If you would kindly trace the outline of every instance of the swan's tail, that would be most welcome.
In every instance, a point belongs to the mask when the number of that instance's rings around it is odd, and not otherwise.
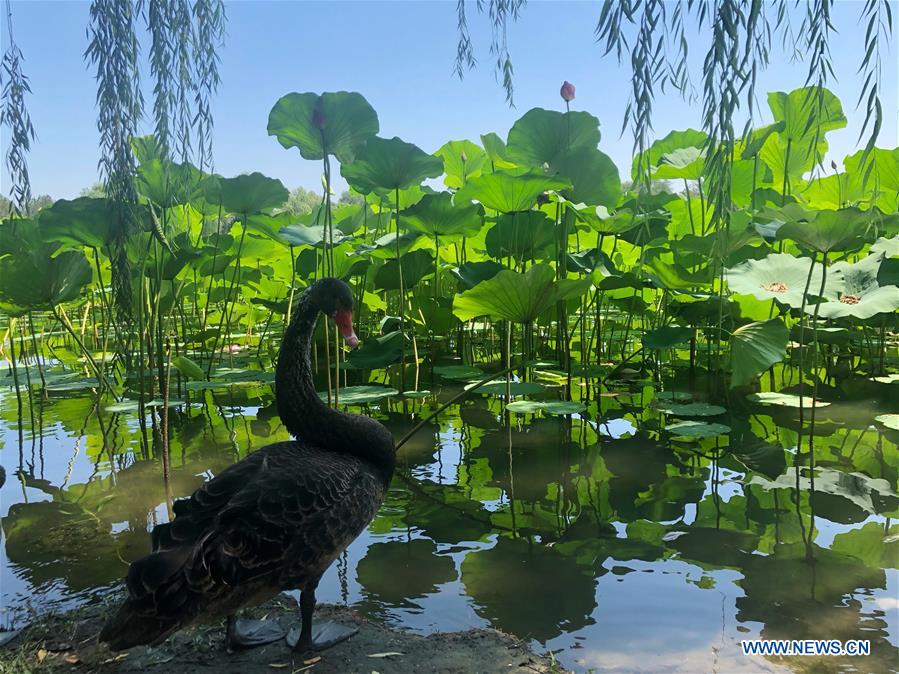
[[[160,643],[176,630],[190,622],[199,609],[199,595],[188,586],[185,567],[192,556],[191,546],[157,551],[131,564],[126,581],[130,597],[107,622],[99,635],[100,641],[106,642],[112,650],[123,650],[139,645]]]

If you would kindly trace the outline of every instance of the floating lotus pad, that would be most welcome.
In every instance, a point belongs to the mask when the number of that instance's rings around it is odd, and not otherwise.
[[[693,421],[683,421],[667,426],[665,430],[673,435],[683,439],[706,438],[728,433],[732,430],[730,427],[724,424]]]
[[[444,366],[437,366],[433,368],[434,372],[448,379],[469,380],[473,378],[479,377],[484,375],[483,371],[475,367],[464,365],[448,365]]]
[[[363,404],[377,401],[387,397],[399,395],[399,391],[393,388],[381,385],[360,385],[344,387],[339,389],[339,403],[348,405]],[[328,395],[326,391],[319,391],[318,394],[322,400],[327,400]]]
[[[706,403],[698,403],[680,404],[667,403],[654,406],[661,411],[676,416],[715,416],[726,413],[726,409],[723,407]]]
[[[89,388],[95,388],[99,387],[99,383],[97,379],[91,378],[81,378],[71,381],[65,381],[53,383],[48,383],[44,390],[51,392],[61,392],[81,390]]]
[[[544,385],[534,382],[520,382],[512,381],[509,386],[509,390],[512,395],[529,395],[542,392],[544,389]],[[504,395],[507,390],[507,384],[505,380],[494,380],[483,385],[477,388],[475,392],[479,393],[495,395]],[[465,386],[465,390],[471,390],[478,382],[473,382]]]
[[[784,406],[782,407],[800,408],[800,396],[792,394],[773,392],[761,392],[751,394],[747,396],[747,400],[758,404]],[[813,400],[810,396],[805,396],[802,401],[802,406],[806,408],[811,408]],[[830,405],[830,402],[819,401],[815,401],[815,407],[824,407]]]
[[[408,391],[404,391],[402,394],[405,398],[420,399],[427,397],[431,395],[431,391],[427,390],[410,390]]]
[[[899,431],[899,414],[883,414],[875,417],[875,421],[890,429]]]
[[[655,400],[674,402],[684,402],[692,400],[693,396],[690,393],[678,391],[660,391],[655,393]]]
[[[108,413],[131,413],[139,411],[139,402],[134,400],[123,400],[123,401],[111,404],[104,407],[104,411]],[[156,399],[148,402],[144,404],[145,409],[159,407],[163,407],[163,401]],[[184,400],[168,400],[168,407],[175,407],[186,403]]]
[[[523,400],[510,403],[505,408],[510,411],[523,414],[526,413],[534,413],[542,411],[548,414],[559,415],[568,415],[583,412],[586,408],[585,404],[574,401],[535,401]]]
[[[873,377],[872,376],[871,380],[878,383],[889,384],[899,384],[899,374],[891,374],[889,375]]]

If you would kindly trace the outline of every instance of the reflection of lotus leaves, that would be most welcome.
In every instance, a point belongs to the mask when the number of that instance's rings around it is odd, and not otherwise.
[[[534,421],[522,429],[512,429],[511,434],[511,464],[514,475],[515,498],[530,502],[536,502],[545,497],[547,485],[568,469],[567,458],[559,446],[560,421],[554,418]],[[485,433],[479,446],[471,452],[472,458],[487,457],[494,479],[492,484],[502,487],[507,493],[511,492],[512,481],[510,477],[510,435],[506,428]]]
[[[809,638],[840,639],[856,638],[862,633],[872,641],[872,653],[877,654],[881,646],[885,660],[896,662],[896,649],[886,642],[885,622],[878,618],[863,618],[859,601],[847,600],[847,595],[872,589],[886,589],[886,578],[883,569],[871,569],[842,554],[814,546],[814,567],[805,559],[806,549],[803,544],[780,545],[772,556],[750,555],[745,558],[743,568],[744,577],[739,583],[747,596],[736,598],[737,618],[740,622],[760,622],[764,624],[761,633],[762,638],[804,639]]]
[[[726,529],[707,528],[694,526],[667,541],[668,546],[680,552],[684,558],[716,567],[740,567],[755,550],[758,544],[758,536],[750,533]]]
[[[592,623],[591,614],[595,607],[595,583],[591,573],[553,548],[532,544],[525,540],[500,537],[493,548],[468,554],[462,564],[462,578],[466,591],[474,600],[478,614],[491,621],[492,625],[522,638],[532,638],[544,643],[564,632],[569,633]]]
[[[123,559],[133,559],[149,551],[149,537],[144,530],[134,531],[128,530],[115,537],[93,516],[75,504],[50,501],[12,504],[2,524],[6,537],[6,554],[14,570],[27,578],[30,584],[39,590],[62,579],[71,591],[91,590],[118,581],[127,569]]]
[[[438,555],[436,544],[429,539],[417,539],[410,541],[390,541],[371,545],[357,567],[357,577],[365,592],[377,601],[393,606],[408,605],[407,600],[421,597],[435,592],[438,585],[456,580],[457,574],[453,560],[447,556]]]
[[[440,485],[428,482],[421,482],[419,486],[429,495],[434,496],[433,500],[425,497],[417,498],[410,503],[407,519],[408,523],[421,529],[427,536],[440,543],[455,543],[478,540],[492,531],[489,513],[480,502],[474,501],[465,497],[463,488],[453,485]]]

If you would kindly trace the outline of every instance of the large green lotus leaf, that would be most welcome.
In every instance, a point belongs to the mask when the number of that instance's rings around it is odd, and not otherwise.
[[[360,93],[342,91],[319,94],[311,93],[291,93],[280,98],[270,112],[268,122],[268,133],[275,136],[284,148],[296,147],[305,159],[314,160],[321,159],[327,154],[335,156],[341,163],[352,162],[360,146],[379,132],[378,115]]]
[[[363,195],[379,189],[395,191],[418,185],[426,179],[440,176],[444,171],[442,159],[426,153],[413,144],[405,142],[397,137],[385,139],[373,135],[358,152],[355,160],[351,163],[341,165],[341,174],[354,189]]]
[[[552,164],[559,155],[583,147],[595,149],[600,141],[599,120],[588,113],[580,111],[563,113],[534,107],[514,123],[509,132],[506,149],[510,160],[522,165],[533,167],[541,167],[545,164]]]
[[[92,278],[91,266],[83,252],[77,251],[63,251],[54,257],[29,255],[9,256],[0,259],[0,301],[10,313],[19,313],[30,310],[48,309],[62,303],[74,300],[79,296],[83,288],[91,282]]]
[[[492,170],[502,170],[515,168],[516,164],[509,157],[505,142],[494,132],[481,135],[482,144],[486,152],[491,165]]]
[[[570,201],[610,207],[616,206],[621,196],[621,184],[617,167],[610,157],[594,147],[580,147],[571,151],[560,154],[550,163],[550,172],[570,180],[573,188],[562,190],[561,194]]]
[[[466,290],[472,288],[481,282],[492,278],[506,267],[492,260],[488,260],[480,262],[466,262],[452,272],[460,281]]]
[[[466,202],[454,203],[453,195],[447,191],[424,195],[418,203],[400,213],[401,220],[404,224],[431,236],[472,236],[478,233],[482,225],[483,211],[482,206]]]
[[[43,240],[102,249],[110,239],[110,232],[118,222],[111,202],[103,198],[80,197],[73,200],[59,199],[51,205],[41,210],[38,219]]]
[[[746,160],[756,158],[769,137],[772,133],[781,132],[785,127],[784,121],[780,121],[751,131],[747,141],[741,152],[741,159]]]
[[[704,164],[702,149],[707,141],[706,133],[692,129],[681,131],[673,131],[663,138],[656,141],[643,153],[634,158],[632,169],[632,180],[636,181],[640,174],[639,166],[641,162],[644,167],[648,164],[653,179],[683,179],[694,180],[701,177]]]
[[[554,281],[555,274],[551,266],[539,264],[533,266],[524,274],[508,270],[501,271],[492,278],[479,284],[471,289],[455,296],[453,306],[453,313],[463,321],[479,316],[487,315],[496,320],[506,320],[523,323],[534,321],[540,314],[558,301],[583,294],[590,287],[590,279]]]
[[[326,239],[326,228],[322,226],[307,226],[300,224],[292,224],[278,228],[274,239],[285,243],[291,246],[322,246]],[[336,228],[333,232],[333,242],[336,247],[353,238],[344,235]],[[260,223],[259,217],[250,218],[251,227]],[[281,218],[274,218],[271,222],[276,225],[281,222]]]
[[[661,350],[670,348],[690,341],[694,333],[693,329],[675,325],[666,325],[647,332],[643,336],[642,340],[644,348],[652,350]]]
[[[878,274],[885,255],[881,253],[867,256],[856,263],[841,261],[834,264],[830,269],[831,278],[835,281],[827,284],[829,300],[815,307],[806,307],[806,313],[813,313],[817,307],[819,317],[829,319],[851,317],[864,320],[880,313],[891,313],[899,309],[899,287],[892,285],[881,286],[878,281]]]
[[[553,244],[555,228],[551,219],[541,211],[527,211],[500,215],[495,225],[487,231],[485,238],[485,246],[488,254],[493,258],[502,259],[510,256],[519,261],[543,259],[543,253]]]
[[[836,210],[822,210],[813,212],[813,217],[808,220],[795,220],[787,222],[777,230],[777,238],[791,240],[803,247],[822,253],[834,251],[849,251],[856,250],[864,244],[871,218],[871,213],[855,207]]]
[[[221,191],[221,204],[225,211],[238,214],[250,214],[282,205],[287,201],[289,193],[280,180],[269,178],[258,172],[219,180],[218,184]]]
[[[788,92],[769,92],[768,101],[775,122],[783,122],[784,127],[780,134],[783,139],[798,142],[815,135],[819,130],[822,134],[829,131],[845,127],[847,123],[840,101],[833,93],[826,89],[822,89],[820,103],[816,87],[804,87]]]
[[[871,149],[865,162],[862,161],[865,151],[861,150],[844,158],[845,175],[839,175],[842,201],[850,203],[854,201],[869,201],[873,196],[873,187],[877,187],[877,195],[876,206],[887,212],[894,212],[897,206],[896,195],[899,190],[899,148],[888,149],[875,147]]]
[[[566,179],[535,173],[527,173],[519,175],[498,171],[471,178],[464,187],[456,193],[456,203],[463,203],[467,200],[478,201],[486,207],[505,213],[530,210],[536,203],[539,196],[546,192],[571,188],[571,183]]]
[[[403,287],[407,291],[414,287],[426,275],[434,271],[434,261],[430,252],[420,249],[402,255],[399,263],[394,259],[389,260],[376,271],[374,279],[374,288],[388,290],[400,290],[400,278],[399,273],[401,267],[403,278]]]
[[[403,336],[401,332],[394,331],[373,339],[368,339],[364,341],[361,347],[352,351],[347,358],[349,363],[353,368],[368,369],[380,369],[400,360],[403,352]]]
[[[880,237],[869,249],[869,253],[883,253],[886,258],[899,257],[899,236],[895,236],[891,238]]]
[[[762,300],[774,299],[794,308],[801,308],[803,301],[803,297],[812,262],[811,258],[797,258],[791,255],[775,253],[758,260],[748,260],[732,268],[726,270],[726,277],[729,288],[733,293],[751,295]],[[821,267],[816,265],[809,284],[809,293],[814,295],[821,286]]]
[[[158,207],[165,208],[170,208],[176,205],[189,203],[202,195],[204,188],[203,182],[206,175],[189,163],[178,164],[157,159],[144,162],[138,167],[135,184],[139,194],[147,199]]]
[[[469,178],[480,175],[483,167],[488,160],[487,154],[483,148],[468,140],[459,140],[446,143],[433,153],[444,160],[444,184],[448,187],[456,189],[463,187]]]
[[[789,332],[781,319],[775,318],[762,322],[754,322],[737,328],[730,337],[731,374],[731,388],[749,383],[756,376],[767,370],[772,365],[781,361],[785,357],[787,344],[789,340]]]

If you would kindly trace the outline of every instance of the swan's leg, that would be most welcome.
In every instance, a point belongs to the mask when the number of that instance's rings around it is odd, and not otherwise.
[[[226,648],[231,651],[249,648],[275,642],[285,637],[285,632],[275,620],[253,620],[237,619],[232,615],[227,617],[226,630]]]
[[[296,652],[304,652],[308,650],[325,650],[355,635],[359,629],[355,627],[348,627],[329,621],[316,625],[313,630],[312,619],[316,601],[314,590],[303,590],[301,594],[300,604],[302,624],[299,636],[295,635],[293,630],[287,638],[288,642]]]

